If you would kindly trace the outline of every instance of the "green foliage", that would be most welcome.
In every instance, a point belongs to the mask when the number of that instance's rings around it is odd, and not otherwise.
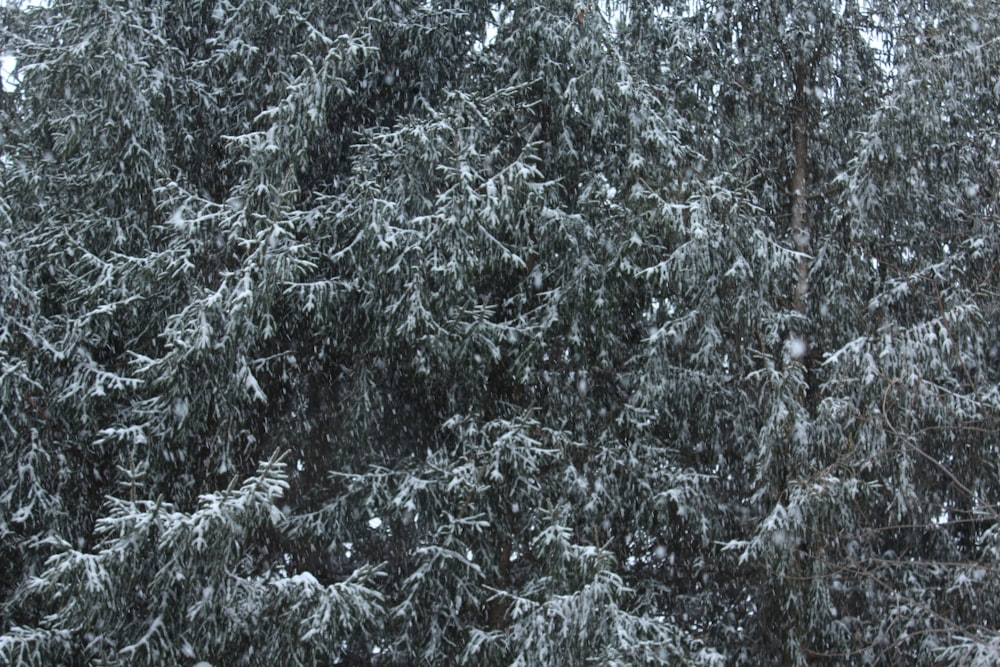
[[[284,464],[273,457],[239,487],[201,496],[193,513],[180,512],[169,503],[110,499],[94,529],[96,544],[84,552],[54,537],[46,544],[56,552],[45,561],[45,575],[27,583],[28,598],[39,598],[54,611],[34,627],[12,627],[0,647],[11,660],[23,664],[74,662],[148,664],[180,663],[186,658],[257,664],[314,664],[319,658],[337,659],[353,636],[372,629],[383,612],[380,593],[368,587],[375,572],[365,566],[334,584],[322,585],[309,572],[288,576],[280,551],[265,552],[259,546],[279,543],[285,516],[275,504],[288,486]],[[95,600],[106,601],[111,608],[94,604]]]
[[[997,660],[998,361],[997,119],[1000,17],[990,3],[971,2],[517,2],[117,2],[5,4],[1,46],[16,59],[15,87],[0,98],[0,453],[0,660],[20,664],[644,664],[990,664]]]

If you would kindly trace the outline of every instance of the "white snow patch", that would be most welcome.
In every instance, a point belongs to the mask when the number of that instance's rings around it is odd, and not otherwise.
[[[244,370],[246,374],[244,380],[246,388],[255,400],[266,403],[267,399],[266,395],[261,388],[257,380],[248,367]]]
[[[179,422],[183,422],[189,413],[189,402],[185,399],[179,399],[174,403],[173,410],[174,416]]]
[[[183,231],[187,230],[188,226],[185,216],[186,212],[186,206],[182,205],[173,211],[168,221],[168,224],[178,231]]]
[[[16,67],[16,59],[6,54],[0,54],[0,84],[5,92],[15,92],[18,83],[12,75]]]
[[[787,343],[787,348],[789,357],[794,360],[802,359],[806,355],[808,347],[806,342],[803,338],[796,336],[792,336]]]

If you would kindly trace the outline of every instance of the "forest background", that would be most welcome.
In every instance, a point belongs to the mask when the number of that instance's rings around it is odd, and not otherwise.
[[[2,664],[425,665],[923,664],[994,665],[1000,662],[1000,441],[1000,217],[1000,6],[989,0],[689,0],[533,1],[55,0],[1,6],[0,48],[13,70],[0,95],[0,655]]]

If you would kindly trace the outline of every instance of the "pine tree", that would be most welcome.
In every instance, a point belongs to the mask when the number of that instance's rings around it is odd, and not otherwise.
[[[991,9],[972,5],[953,8],[958,19],[942,24],[942,7],[771,2],[750,4],[718,2],[667,9],[648,30],[689,54],[648,70],[668,82],[692,131],[683,138],[699,155],[696,173],[707,175],[685,193],[684,223],[662,242],[663,257],[645,272],[661,287],[663,308],[640,395],[644,405],[657,408],[663,436],[677,443],[682,461],[695,471],[717,474],[709,490],[720,510],[705,517],[716,539],[729,541],[738,563],[719,556],[707,590],[692,584],[686,592],[714,617],[734,619],[716,626],[714,645],[733,647],[728,654],[750,663],[778,654],[788,664],[809,660],[932,661],[940,657],[991,660],[996,628],[970,616],[958,620],[955,598],[969,595],[971,580],[989,597],[992,585],[985,566],[995,507],[979,489],[992,487],[991,443],[996,433],[994,353],[986,343],[995,327],[995,303],[989,270],[991,244],[977,230],[990,228],[992,176],[969,163],[921,182],[926,195],[912,197],[913,155],[956,152],[947,168],[959,165],[957,153],[987,155],[995,150],[984,115],[994,90],[982,79],[996,53],[986,27]],[[911,49],[914,26],[930,26],[937,51]],[[924,386],[887,414],[903,379]],[[972,216],[963,198],[983,194]],[[900,151],[889,170],[886,144]],[[958,441],[971,443],[961,457],[951,450]],[[686,563],[699,564],[706,551],[698,549]],[[917,285],[939,284],[915,299]],[[908,303],[888,317],[888,303]],[[948,58],[970,58],[951,68]],[[956,250],[969,242],[976,254]],[[943,119],[953,127],[942,137]],[[935,585],[952,593],[937,597]]]
[[[14,34],[21,79],[6,190],[14,226],[9,299],[24,292],[29,311],[5,310],[16,367],[3,386],[15,442],[9,460],[37,456],[10,482],[4,504],[18,520],[5,531],[5,548],[18,555],[3,651],[16,660],[263,661],[334,657],[558,663],[713,659],[663,615],[636,575],[632,521],[655,523],[671,502],[697,494],[698,478],[676,468],[625,405],[652,306],[632,254],[642,252],[630,189],[641,180],[665,180],[683,155],[663,95],[632,76],[601,14],[559,3],[488,8],[387,3],[345,16],[340,5],[310,9],[251,3],[186,6],[181,12],[103,4],[96,12],[69,2],[25,11],[25,32]],[[276,448],[291,452],[289,470],[275,461],[234,487]],[[52,460],[66,446],[80,452],[79,461]],[[335,607],[340,621],[313,624]],[[130,599],[129,609],[96,601]],[[41,177],[49,169],[67,183]]]
[[[892,59],[894,79],[890,94],[871,116],[859,139],[838,208],[864,253],[858,259],[869,266],[867,312],[854,337],[836,352],[828,383],[840,423],[845,424],[853,449],[847,457],[874,482],[866,504],[885,513],[873,527],[870,516],[858,516],[852,530],[862,550],[846,559],[859,575],[876,623],[865,632],[884,655],[926,663],[941,659],[966,664],[989,664],[997,660],[996,593],[998,580],[991,564],[996,552],[998,402],[997,398],[996,175],[997,127],[992,109],[999,95],[992,77],[998,61],[996,9],[990,3],[917,3],[889,9],[883,20],[894,29]]]
[[[564,4],[505,6],[490,43],[473,49],[468,82],[390,128],[374,128],[362,134],[351,182],[323,216],[338,230],[316,260],[325,281],[303,283],[318,312],[341,312],[338,352],[339,400],[331,402],[333,487],[316,512],[293,522],[316,543],[331,544],[341,558],[386,560],[392,641],[377,648],[405,660],[532,664],[623,663],[713,659],[663,614],[635,562],[648,559],[656,546],[634,542],[634,521],[648,526],[667,517],[671,500],[698,496],[698,477],[669,464],[669,455],[627,408],[652,306],[634,256],[646,252],[632,218],[649,203],[631,192],[636,183],[678,170],[683,155],[670,109],[657,92],[632,77],[602,17]],[[350,444],[361,441],[379,446],[359,451]]]
[[[995,365],[988,341],[995,326],[995,298],[987,265],[994,261],[983,231],[991,226],[992,176],[959,156],[995,152],[985,110],[994,91],[982,78],[995,57],[988,7],[863,6],[773,2],[752,4],[706,3],[693,14],[684,9],[660,28],[691,49],[690,67],[663,68],[685,95],[682,108],[702,129],[689,140],[708,163],[699,170],[718,176],[704,201],[691,201],[692,226],[649,273],[665,283],[668,318],[651,364],[663,382],[649,401],[676,405],[664,425],[694,459],[693,469],[721,472],[713,496],[730,499],[718,521],[730,529],[740,564],[717,579],[742,582],[727,591],[745,632],[751,604],[759,626],[748,634],[760,655],[782,655],[786,664],[809,660],[916,661],[994,659],[995,627],[968,609],[982,609],[995,584],[986,565],[996,506],[988,498],[996,476],[992,453],[996,431]],[[915,157],[949,155],[932,177],[914,170]],[[924,29],[938,37],[928,50]]]
[[[2,49],[17,58],[16,86],[0,105],[0,557],[0,660],[17,664],[518,664],[994,663],[1000,650],[997,628],[997,315],[997,14],[990,3],[966,2],[536,2],[114,2],[5,5]]]

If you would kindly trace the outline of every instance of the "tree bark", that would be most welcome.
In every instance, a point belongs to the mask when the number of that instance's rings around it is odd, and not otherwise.
[[[797,67],[795,73],[795,87],[792,126],[794,161],[794,169],[792,179],[792,194],[791,229],[794,248],[799,255],[797,261],[798,277],[793,299],[794,308],[801,313],[806,313],[807,303],[809,263],[811,254],[811,232],[808,219],[807,183],[808,179],[808,120],[807,116],[808,106],[806,98],[807,67]]]
[[[508,608],[508,599],[498,596],[489,601],[488,606],[488,624],[491,630],[504,630],[507,625],[507,620],[506,616]],[[499,562],[501,585],[506,588],[509,584],[509,572],[511,552],[511,545],[509,541],[504,541],[501,546]]]

